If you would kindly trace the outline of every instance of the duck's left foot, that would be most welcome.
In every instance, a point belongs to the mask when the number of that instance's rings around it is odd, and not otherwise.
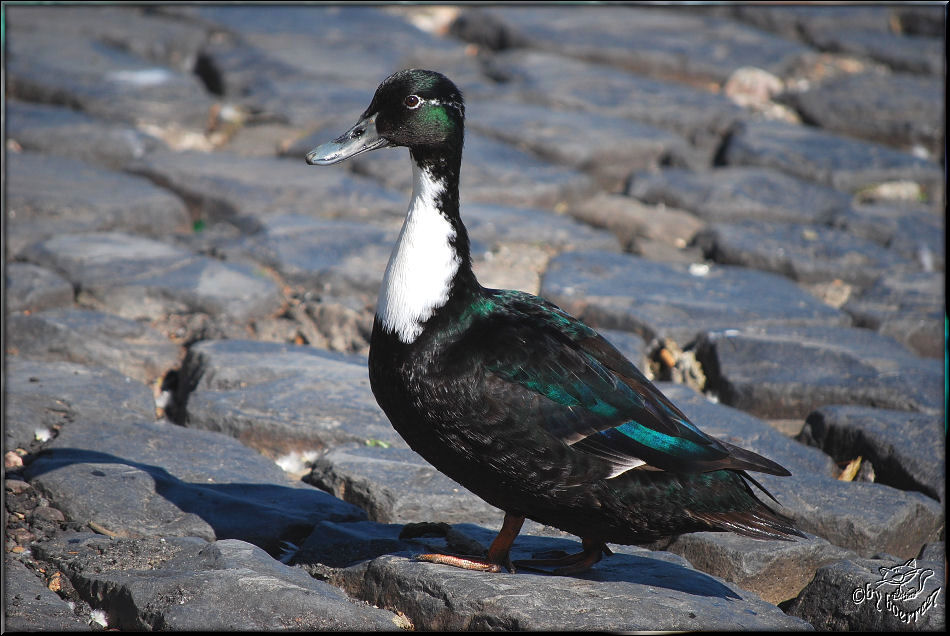
[[[443,564],[470,570],[493,572],[500,572],[505,569],[512,573],[516,572],[509,555],[512,543],[518,534],[524,521],[524,517],[506,513],[502,528],[487,551],[487,557],[448,554],[440,553],[428,553],[417,556],[414,560]],[[417,524],[411,527],[407,526],[400,535],[400,538],[428,533],[442,534],[447,537],[452,532],[451,527],[446,524]]]
[[[442,564],[469,570],[492,572],[501,572],[503,568],[511,572],[515,572],[510,560],[500,563],[496,563],[487,558],[474,556],[452,555],[440,553],[429,553],[416,556],[413,560]]]
[[[585,572],[602,559],[603,554],[613,554],[604,543],[599,541],[584,539],[582,552],[557,558],[543,559],[518,560],[514,562],[517,567],[561,576],[571,575]]]

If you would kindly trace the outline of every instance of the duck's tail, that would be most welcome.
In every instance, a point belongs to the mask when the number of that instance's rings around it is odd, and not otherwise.
[[[757,497],[750,484],[754,485],[774,501],[778,503],[774,496],[744,471],[717,471],[717,473],[726,473],[729,477],[715,475],[716,479],[722,477],[724,482],[731,482],[729,489],[734,492],[723,501],[718,498],[710,498],[710,502],[717,501],[726,504],[717,510],[713,506],[699,502],[692,509],[688,509],[688,513],[718,529],[756,538],[790,540],[794,537],[806,537],[803,533],[796,528],[792,519],[774,510]]]
[[[775,498],[743,470],[720,469],[701,473],[673,473],[664,471],[632,470],[611,480],[615,488],[631,536],[640,540],[627,542],[639,543],[686,532],[709,531],[729,531],[754,538],[791,540],[795,537],[805,537],[790,518],[772,509],[757,496],[752,486],[756,486],[770,498]]]

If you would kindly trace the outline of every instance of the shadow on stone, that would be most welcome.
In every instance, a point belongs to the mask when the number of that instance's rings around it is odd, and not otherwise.
[[[283,541],[300,542],[311,532],[315,524],[323,520],[354,521],[366,518],[361,511],[318,490],[263,483],[194,483],[175,477],[162,467],[134,461],[98,451],[74,448],[54,448],[41,452],[27,468],[26,473],[31,481],[53,472],[89,464],[89,473],[98,479],[85,479],[87,503],[94,505],[99,498],[93,491],[104,486],[108,491],[101,494],[116,499],[131,498],[146,505],[150,513],[141,528],[131,526],[125,517],[132,508],[119,503],[110,510],[99,510],[93,515],[96,523],[115,536],[177,535],[202,537],[207,540],[238,539],[255,544],[274,556],[280,554]],[[114,487],[116,476],[125,483],[121,492]],[[166,502],[150,501],[149,493],[156,493]],[[79,518],[75,510],[66,513],[77,521],[90,521]],[[183,521],[181,517],[191,517],[191,522]]]

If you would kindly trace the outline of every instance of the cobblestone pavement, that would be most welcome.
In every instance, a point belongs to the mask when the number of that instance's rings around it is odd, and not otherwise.
[[[851,6],[281,6],[263,5],[5,6],[5,371],[5,630],[423,630],[941,630],[945,611],[945,8],[943,4]],[[792,478],[759,477],[809,538],[786,544],[711,532],[682,536],[661,546],[622,547],[581,577],[480,574],[410,560],[430,547],[473,551],[493,537],[502,515],[427,465],[395,434],[370,393],[365,362],[377,288],[407,204],[411,176],[404,149],[373,153],[332,170],[305,166],[305,152],[344,131],[364,109],[379,82],[397,69],[416,66],[443,71],[465,92],[468,124],[461,193],[477,273],[485,285],[538,292],[602,330],[707,432],[772,458],[792,470]],[[576,548],[576,538],[529,523],[514,556]]]

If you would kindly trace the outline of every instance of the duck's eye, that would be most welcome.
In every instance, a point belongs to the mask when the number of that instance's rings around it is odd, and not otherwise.
[[[421,105],[422,101],[417,95],[410,95],[405,98],[404,102],[406,106],[410,109],[416,109]]]

